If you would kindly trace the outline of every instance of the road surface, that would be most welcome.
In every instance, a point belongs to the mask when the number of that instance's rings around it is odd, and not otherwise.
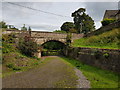
[[[50,56],[48,57],[43,57],[43,59],[42,59],[44,63],[39,66],[36,68],[31,69],[27,71],[18,73],[8,76],[4,78],[3,77],[2,83],[2,87],[5,88],[90,88],[90,82],[87,80],[86,79],[83,75],[78,69],[74,67],[69,63],[64,60],[60,57],[56,56]],[[48,59],[50,60],[47,60]]]

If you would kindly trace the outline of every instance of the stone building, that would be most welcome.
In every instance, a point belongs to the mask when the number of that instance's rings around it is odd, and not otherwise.
[[[113,19],[120,20],[120,10],[106,10],[104,15],[103,19],[108,18],[109,19]]]

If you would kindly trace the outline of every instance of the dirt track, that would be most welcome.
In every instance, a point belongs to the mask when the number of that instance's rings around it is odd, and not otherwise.
[[[13,75],[3,78],[2,83],[2,87],[5,88],[78,88],[76,87],[85,88],[85,87],[88,88],[91,86],[89,86],[89,82],[87,81],[86,81],[85,77],[82,76],[82,73],[77,70],[66,62],[60,59],[62,58],[55,56],[53,57],[48,57],[51,58],[51,59],[45,62],[44,65],[41,66],[37,68],[35,68],[25,72],[17,73]]]

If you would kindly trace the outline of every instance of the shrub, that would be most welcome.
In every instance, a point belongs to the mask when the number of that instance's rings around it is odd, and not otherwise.
[[[6,66],[11,69],[15,71],[17,71],[21,70],[21,68],[17,66],[13,66],[15,65],[12,63],[8,63]]]
[[[19,40],[19,45],[18,45],[21,52],[26,55],[32,57],[33,56],[36,51],[37,53],[38,47],[38,46],[36,42],[35,43],[34,39],[29,38],[31,37],[25,36],[27,37],[21,38]]]
[[[2,41],[4,42],[11,43],[15,43],[15,34],[4,34],[6,35],[2,35]]]
[[[16,47],[15,44],[15,34],[4,34],[6,35],[2,35],[2,52],[5,53],[14,52],[16,48],[14,47]],[[13,45],[14,45],[14,46],[13,47]]]
[[[109,55],[108,53],[104,53],[103,55],[106,59],[107,57],[108,59]]]
[[[39,58],[34,56],[33,58],[38,60],[42,60]]]
[[[66,39],[66,45],[69,46],[71,45],[71,41],[72,35],[71,33],[68,33]]]
[[[39,63],[37,62],[35,62],[34,65],[39,65]]]
[[[17,67],[15,67],[11,68],[15,71],[18,71],[22,69],[18,67]]]
[[[113,19],[109,19],[107,18],[102,21],[101,22],[103,26],[109,25],[111,23],[115,22],[117,20]]]
[[[5,65],[9,68],[13,68],[15,66],[11,63],[7,63],[9,64]]]

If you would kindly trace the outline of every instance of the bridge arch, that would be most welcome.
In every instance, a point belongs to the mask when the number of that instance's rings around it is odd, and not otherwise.
[[[65,42],[64,42],[57,40],[49,40],[45,42],[40,45],[43,46],[47,43],[50,42],[57,42],[63,44],[65,46],[66,46]]]
[[[46,42],[41,45],[41,47],[42,45],[41,56],[46,56],[51,55],[49,56],[54,55],[61,55],[62,53],[62,51],[65,47],[66,46],[65,43],[62,42],[57,40],[50,40]]]

